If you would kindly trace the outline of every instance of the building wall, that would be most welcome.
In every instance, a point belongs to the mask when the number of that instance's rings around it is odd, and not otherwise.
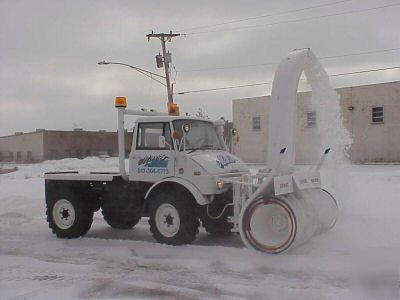
[[[50,159],[75,158],[82,158],[106,153],[111,156],[118,156],[118,137],[116,132],[84,131],[58,131],[44,130],[39,132],[26,133],[4,137],[0,137],[0,161],[7,161],[30,162],[41,161]],[[133,132],[125,132],[126,154],[130,152]],[[13,154],[11,158],[9,152]],[[30,151],[31,156],[27,155]]]
[[[353,144],[349,150],[350,159],[355,163],[378,162],[400,162],[400,82],[387,83],[337,89],[340,99],[344,126],[348,129],[353,139]],[[233,100],[233,122],[238,131],[238,136],[234,146],[234,152],[246,162],[255,163],[265,162],[267,153],[268,127],[268,109],[270,96]],[[296,140],[296,163],[313,163],[319,156],[317,150],[320,142],[317,133],[319,129],[307,127],[307,113],[312,111],[311,104],[311,92],[298,93],[298,122]],[[384,106],[384,122],[380,124],[372,124],[372,106]],[[253,116],[261,116],[261,130],[253,130],[252,124]],[[318,114],[316,118],[318,127]]]
[[[113,156],[118,156],[118,137],[116,132],[67,131],[46,131],[44,137],[44,159],[59,159],[68,157],[79,158],[96,155],[100,152],[102,153],[107,152],[108,155]],[[126,152],[129,153],[132,140],[132,133],[127,132],[125,136]]]
[[[267,127],[268,121],[268,101],[266,101],[266,97],[256,97],[252,98],[233,100],[233,121],[234,125],[237,130],[237,135],[234,144],[234,153],[246,162],[251,163],[262,162],[266,160],[267,152],[267,147],[268,131]],[[260,129],[253,130],[252,125],[252,119],[257,116],[260,116]]]
[[[393,83],[389,83],[377,85],[363,86],[355,88],[351,88],[346,92],[350,94],[349,98],[351,99],[350,104],[354,106],[354,110],[350,112],[349,125],[350,126],[354,141],[351,151],[351,159],[356,162],[360,163],[367,162],[400,162],[400,82]],[[380,124],[373,124],[371,112],[373,106],[383,105],[384,109],[384,123]]]
[[[24,134],[2,137],[0,137],[0,161],[17,161],[21,162],[32,161],[41,161],[43,156],[43,132],[33,132],[35,133]],[[10,156],[10,152],[13,153],[11,158]],[[32,153],[30,156],[28,152]],[[18,157],[20,154],[20,158]]]

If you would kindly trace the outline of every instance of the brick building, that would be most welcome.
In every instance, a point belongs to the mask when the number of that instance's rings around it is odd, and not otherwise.
[[[67,131],[45,130],[39,129],[34,132],[27,133],[17,132],[13,135],[0,137],[0,161],[31,162],[37,162],[50,159],[75,158],[83,158],[88,156],[92,156],[108,154],[110,156],[118,156],[118,139],[117,132],[95,131],[86,131],[79,129],[72,131]],[[126,132],[125,138],[126,146],[125,152],[129,154],[132,140],[132,132]]]

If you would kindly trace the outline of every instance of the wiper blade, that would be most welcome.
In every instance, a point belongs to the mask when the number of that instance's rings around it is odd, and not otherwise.
[[[214,147],[214,145],[204,145],[199,148],[201,149],[213,149]]]
[[[187,153],[189,154],[194,152],[200,149],[201,148],[193,148]]]
[[[203,145],[203,146],[190,149],[191,150],[187,153],[189,154],[195,152],[193,151],[202,150],[213,150],[214,148],[214,146],[212,145]]]

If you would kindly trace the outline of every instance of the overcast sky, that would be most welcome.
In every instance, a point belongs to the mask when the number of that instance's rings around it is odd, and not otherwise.
[[[171,51],[175,70],[172,75],[176,82],[175,92],[272,81],[276,64],[293,49],[310,47],[318,57],[337,56],[363,52],[400,48],[400,2],[391,0],[362,0],[344,1],[334,5],[302,10],[306,8],[340,1],[332,0],[187,1],[134,1],[71,1],[38,1],[0,0],[0,135],[12,134],[16,131],[32,131],[38,128],[70,130],[77,126],[90,130],[116,130],[116,112],[112,104],[115,96],[127,96],[129,108],[154,108],[163,112],[166,106],[166,92],[163,86],[128,68],[117,66],[98,66],[97,62],[103,60],[125,62],[162,74],[164,70],[156,68],[154,56],[160,51],[160,42],[154,39],[148,42],[145,36],[152,30],[159,32],[176,31],[186,33],[233,29],[224,31],[190,34],[176,38],[166,46]],[[231,99],[266,95],[270,93],[270,85],[254,87],[174,96],[183,112],[195,113],[200,107],[213,118],[223,117],[231,119]],[[322,63],[330,74],[386,67],[400,66],[400,50],[327,59],[323,59]],[[331,78],[335,87],[400,80],[400,70],[378,72]],[[266,15],[274,15],[218,26],[191,28]],[[373,10],[364,10],[398,3],[399,5]],[[301,10],[293,13],[279,14],[294,10]],[[299,89],[308,88],[303,83]]]

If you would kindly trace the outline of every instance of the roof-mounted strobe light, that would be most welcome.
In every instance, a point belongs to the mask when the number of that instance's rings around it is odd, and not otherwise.
[[[121,107],[126,108],[127,106],[127,104],[126,97],[115,97],[115,107],[117,108]]]

